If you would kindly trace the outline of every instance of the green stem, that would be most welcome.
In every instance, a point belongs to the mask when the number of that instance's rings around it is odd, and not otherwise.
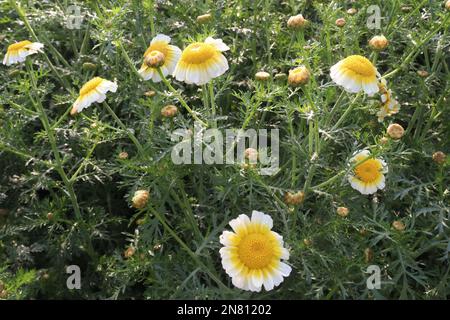
[[[138,150],[139,154],[143,157],[145,157],[145,153],[144,149],[140,143],[134,135],[119,118],[109,105],[105,102],[104,101],[104,105],[110,114],[115,120],[119,125],[121,129],[125,131],[130,139],[135,145]]]
[[[213,81],[211,80],[208,85],[209,87],[209,92],[211,111],[211,116],[214,129],[215,128],[217,127],[216,114],[215,98],[214,93]]]
[[[197,116],[194,111],[190,108],[181,95],[170,83],[167,79],[162,72],[160,68],[158,68],[158,72],[163,82],[168,88],[177,98],[178,100],[183,106],[191,115],[196,121],[202,124],[202,126],[207,127],[208,125]]]

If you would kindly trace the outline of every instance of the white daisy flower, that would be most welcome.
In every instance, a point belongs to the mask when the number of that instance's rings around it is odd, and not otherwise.
[[[348,180],[353,188],[366,195],[375,193],[378,189],[380,190],[385,187],[385,178],[384,174],[388,172],[387,164],[380,158],[370,158],[370,151],[364,150],[359,152],[349,160],[351,165],[365,161],[353,168],[353,172],[349,175]]]
[[[102,103],[106,98],[106,94],[108,91],[115,92],[117,91],[118,86],[115,82],[109,81],[99,77],[95,77],[83,85],[80,91],[79,96],[73,105],[71,112],[71,115],[73,115],[80,112],[84,109],[88,107],[95,102]]]
[[[3,60],[3,64],[8,66],[17,63],[24,62],[27,56],[34,54],[38,52],[42,52],[43,44],[38,42],[33,42],[27,40],[12,44],[8,47],[7,52]]]
[[[222,260],[222,265],[226,272],[232,279],[233,285],[243,290],[259,292],[263,285],[267,292],[282,283],[285,277],[289,276],[292,270],[290,266],[281,260],[289,260],[289,252],[284,246],[283,238],[277,233],[271,230],[273,226],[273,221],[270,216],[258,211],[253,211],[251,219],[246,215],[242,214],[229,222],[234,232],[224,231],[220,237],[220,243],[225,246],[220,249],[220,253]]]

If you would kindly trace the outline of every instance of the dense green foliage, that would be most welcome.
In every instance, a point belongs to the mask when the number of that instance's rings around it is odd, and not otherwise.
[[[449,162],[438,164],[431,157],[438,150],[449,153],[449,12],[440,1],[271,1],[174,1],[123,0],[77,1],[85,17],[79,30],[66,28],[67,8],[76,1],[47,1],[0,1],[1,58],[11,43],[27,39],[44,43],[44,52],[31,56],[26,63],[0,67],[0,278],[2,298],[13,299],[85,298],[142,299],[181,298],[323,299],[444,298],[450,297]],[[232,49],[224,53],[231,68],[214,82],[218,128],[280,129],[280,172],[273,176],[261,176],[254,170],[235,165],[174,165],[170,156],[173,145],[170,134],[176,128],[193,128],[192,118],[162,83],[141,80],[136,74],[153,32],[166,34],[182,49],[195,39],[204,40],[209,34],[221,39]],[[291,275],[271,292],[251,293],[234,288],[221,265],[219,236],[232,218],[259,210],[274,217],[274,230],[282,235],[290,252]],[[379,98],[347,93],[330,81],[329,68],[350,54],[361,54],[372,60],[382,75],[390,74],[386,81],[402,106],[399,113],[378,123]],[[348,161],[355,151],[366,148],[385,159],[389,166],[385,189],[368,197],[351,188],[347,180]],[[142,144],[146,155],[138,154],[135,145],[102,104],[94,104],[74,118],[68,114],[81,86],[95,75],[118,82],[119,90],[107,95],[108,104]],[[205,88],[170,80],[201,118],[211,120]],[[280,75],[303,63],[311,70],[311,79],[306,86],[291,88]],[[82,290],[67,290],[66,265],[79,265],[82,271]],[[380,265],[382,284],[379,290],[366,289],[367,268],[370,264]],[[380,31],[367,29],[368,5],[379,4],[383,18]],[[402,139],[380,144],[389,123],[400,123],[407,131]],[[150,190],[149,204],[141,211],[130,207],[135,190]],[[302,190],[307,194],[304,202],[296,207],[283,203],[284,192]],[[302,31],[287,29],[287,18],[300,13],[311,23]],[[369,38],[384,33],[390,46],[377,53],[368,46]],[[181,112],[174,119],[164,119],[159,112],[167,104],[175,104]],[[254,74],[261,69],[271,74],[270,81],[256,82]],[[212,13],[212,21],[202,24],[196,22],[197,15]],[[353,112],[336,128],[335,123],[353,103]],[[335,213],[338,206],[349,207],[349,215],[344,218]],[[402,221],[407,228],[400,232],[391,226],[394,220]],[[335,19],[343,17],[348,21],[342,29],[335,25]],[[426,78],[416,74],[419,69],[430,73]],[[149,89],[158,92],[154,97],[143,94]],[[126,160],[118,157],[123,150],[130,154]],[[310,135],[311,121],[319,134]],[[359,9],[354,16],[346,12],[352,7]],[[46,124],[39,105],[50,121]]]

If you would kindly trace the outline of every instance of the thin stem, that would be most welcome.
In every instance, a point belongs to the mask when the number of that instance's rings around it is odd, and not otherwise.
[[[130,139],[135,145],[138,150],[139,154],[144,157],[145,157],[145,153],[144,149],[140,143],[134,135],[119,118],[109,105],[105,102],[104,101],[104,105],[108,111],[115,120],[119,125],[121,129],[125,131]]]
[[[177,98],[179,101],[183,106],[191,115],[194,119],[200,123],[205,127],[209,126],[197,116],[194,112],[188,105],[182,97],[180,93],[174,88],[173,87],[167,79],[162,72],[160,68],[158,68],[158,72],[163,82],[168,88]]]
[[[214,92],[213,81],[211,80],[208,85],[209,87],[209,92],[211,111],[211,116],[213,124],[213,127],[217,127],[216,116],[216,112],[215,99]]]

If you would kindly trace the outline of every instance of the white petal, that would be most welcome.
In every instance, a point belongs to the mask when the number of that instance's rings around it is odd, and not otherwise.
[[[216,47],[220,52],[226,51],[230,49],[227,45],[223,43],[222,39],[215,39],[211,37],[209,37],[205,39],[205,43],[210,44]]]
[[[159,41],[167,43],[170,43],[171,39],[169,36],[163,34],[159,34],[157,35],[152,39],[151,43],[157,42]]]

